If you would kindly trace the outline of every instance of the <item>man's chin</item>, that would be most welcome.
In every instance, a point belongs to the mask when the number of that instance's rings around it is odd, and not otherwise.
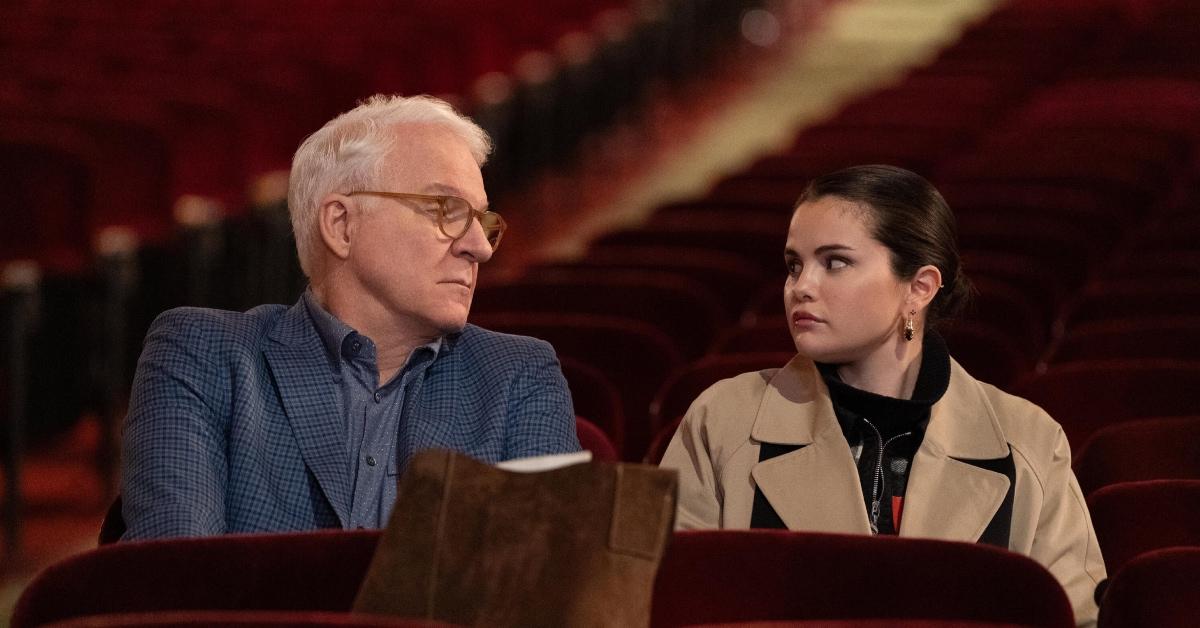
[[[439,322],[437,326],[439,333],[443,335],[458,333],[464,330],[468,321],[465,313],[460,317],[456,317],[448,318]]]
[[[447,325],[439,329],[440,335],[445,335],[456,334],[461,332],[465,329],[466,323],[465,320],[462,324],[457,324]]]

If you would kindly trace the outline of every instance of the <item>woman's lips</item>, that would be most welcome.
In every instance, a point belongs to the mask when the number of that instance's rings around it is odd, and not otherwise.
[[[824,323],[824,320],[816,316],[806,312],[794,312],[791,317],[791,320],[793,327],[800,328],[809,328]]]

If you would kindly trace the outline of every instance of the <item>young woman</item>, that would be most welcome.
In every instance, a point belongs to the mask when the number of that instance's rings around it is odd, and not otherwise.
[[[1070,447],[1059,425],[1035,405],[975,379],[953,360],[934,325],[959,310],[972,289],[960,267],[952,212],[932,185],[914,173],[890,166],[860,166],[815,179],[802,194],[791,220],[784,255],[787,270],[782,299],[798,355],[782,368],[744,374],[715,384],[692,403],[661,463],[680,472],[679,528],[786,528],[794,530],[910,536],[994,544],[1029,556],[1044,565],[1065,587],[1080,624],[1094,623],[1097,609],[1092,592],[1106,574],[1085,501],[1070,467]]]

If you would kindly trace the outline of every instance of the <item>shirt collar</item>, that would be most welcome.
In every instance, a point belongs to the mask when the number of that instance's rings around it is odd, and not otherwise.
[[[316,298],[311,289],[305,289],[302,299],[330,360],[334,364],[338,364],[342,359],[342,346],[349,336],[356,334],[354,330],[326,310]]]
[[[302,299],[329,358],[332,364],[338,364],[343,360],[366,359],[375,364],[374,343],[370,338],[359,333],[325,309],[319,302],[310,288],[305,290]],[[439,336],[429,343],[416,348],[409,357],[409,361],[421,351],[428,348],[432,353],[432,359],[436,359],[443,344],[443,337]]]

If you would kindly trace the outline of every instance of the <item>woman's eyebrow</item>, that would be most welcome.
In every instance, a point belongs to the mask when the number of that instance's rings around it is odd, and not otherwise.
[[[843,244],[829,244],[827,245],[823,245],[814,250],[816,254],[821,254],[836,251],[854,251],[854,248]]]

